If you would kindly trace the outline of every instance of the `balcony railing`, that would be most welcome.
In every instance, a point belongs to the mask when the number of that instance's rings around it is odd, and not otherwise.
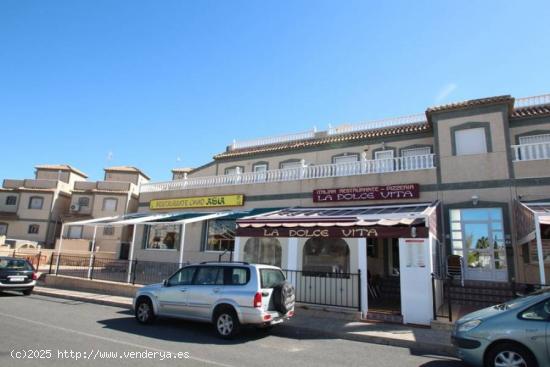
[[[417,123],[424,122],[426,121],[426,114],[414,114],[416,115],[411,115],[392,118],[374,121],[365,122],[356,124],[347,124],[329,128],[328,135],[335,135],[353,132],[377,129],[391,127],[395,127]]]
[[[550,94],[545,94],[543,95],[535,96],[520,98],[516,98],[515,100],[514,107],[517,108],[534,106],[546,104],[550,104]]]
[[[142,184],[140,189],[141,193],[215,187],[234,185],[281,182],[309,179],[314,179],[372,174],[430,169],[435,168],[433,154],[373,160],[364,159],[356,162],[314,165],[307,166],[303,163],[300,167],[263,171],[265,172],[249,172],[226,175],[199,177],[193,177],[181,180]]]
[[[268,137],[244,141],[234,141],[232,145],[230,145],[229,149],[232,150],[243,148],[273,144],[276,144],[285,142],[294,141],[312,138],[315,136],[315,130],[297,133],[278,136]]]
[[[528,161],[535,160],[550,159],[550,142],[543,142],[539,143],[525,144],[515,145],[511,145],[514,152],[514,161]]]

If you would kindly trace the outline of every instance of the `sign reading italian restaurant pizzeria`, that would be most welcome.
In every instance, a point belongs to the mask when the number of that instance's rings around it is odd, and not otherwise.
[[[167,199],[150,200],[150,209],[173,209],[196,208],[221,207],[234,206],[244,206],[244,195],[240,194],[234,195],[223,195],[209,196],[191,197]]]
[[[313,191],[313,202],[334,202],[357,201],[380,200],[412,199],[419,198],[419,184],[400,184],[396,185],[376,186],[357,187],[353,188],[323,189],[318,189]]]

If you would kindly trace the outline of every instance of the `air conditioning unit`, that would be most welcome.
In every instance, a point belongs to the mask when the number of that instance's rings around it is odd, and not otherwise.
[[[72,204],[70,207],[70,211],[73,212],[77,212],[81,209],[80,208],[79,204]]]

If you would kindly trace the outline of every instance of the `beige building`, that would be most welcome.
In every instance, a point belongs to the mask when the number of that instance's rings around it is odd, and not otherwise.
[[[122,227],[104,226],[96,228],[77,224],[72,225],[71,222],[77,222],[85,220],[92,220],[98,218],[123,216],[137,211],[139,190],[140,185],[149,182],[149,177],[138,168],[125,166],[104,168],[105,173],[104,180],[95,182],[83,181],[75,183],[72,193],[69,207],[63,218],[63,240],[62,247],[63,253],[74,254],[90,252],[95,238],[95,251],[105,256],[122,259],[127,258],[132,234],[132,227]],[[55,248],[59,249],[59,239]]]
[[[84,173],[69,165],[36,165],[35,178],[31,179],[5,179],[0,190],[0,235],[5,235],[8,240],[13,239],[35,242],[45,248],[54,248],[55,238],[59,236],[62,217],[69,209],[71,198],[71,192],[76,184],[84,181],[88,177]]]

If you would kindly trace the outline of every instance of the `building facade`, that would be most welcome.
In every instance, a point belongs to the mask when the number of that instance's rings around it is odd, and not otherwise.
[[[83,181],[88,177],[84,173],[69,165],[36,165],[35,170],[35,177],[31,179],[5,179],[0,190],[0,235],[4,235],[8,239],[25,240],[39,245],[45,248],[53,248],[56,239],[59,235],[63,213],[68,212],[71,198],[71,192],[75,184]]]

